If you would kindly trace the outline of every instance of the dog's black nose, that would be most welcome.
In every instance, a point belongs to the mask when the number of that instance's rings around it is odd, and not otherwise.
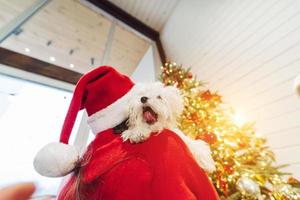
[[[148,99],[149,98],[144,96],[143,97],[142,96],[140,100],[142,103],[146,103]]]

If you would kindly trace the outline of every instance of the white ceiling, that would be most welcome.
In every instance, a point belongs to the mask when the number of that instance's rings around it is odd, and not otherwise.
[[[179,1],[180,0],[125,0],[127,1],[121,0],[108,0],[125,11],[131,15],[135,17],[144,23],[151,27],[157,31],[161,30]]]

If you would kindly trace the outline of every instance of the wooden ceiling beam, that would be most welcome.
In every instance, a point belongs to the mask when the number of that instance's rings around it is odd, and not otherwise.
[[[121,21],[130,27],[152,40],[155,41],[162,63],[166,63],[166,57],[164,49],[160,40],[160,33],[155,30],[142,22],[136,18],[125,11],[114,4],[106,0],[86,0],[91,3],[105,12],[109,14],[115,18]]]
[[[23,70],[29,72],[44,76],[58,80],[73,84],[76,84],[79,79],[82,75],[80,73],[60,67],[40,60],[15,52],[9,50],[4,48],[0,47],[0,63],[7,66]]]

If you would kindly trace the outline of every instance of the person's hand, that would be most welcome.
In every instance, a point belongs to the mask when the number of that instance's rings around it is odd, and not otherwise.
[[[29,200],[27,199],[36,200],[50,200],[55,198],[52,196],[47,196],[33,197],[31,196],[34,192],[36,189],[35,185],[32,183],[21,183],[14,185],[10,186],[0,189],[0,200]]]
[[[2,189],[0,189],[0,200],[29,200],[34,192],[35,190],[36,189],[34,184],[32,183],[21,183],[15,185],[6,187]]]

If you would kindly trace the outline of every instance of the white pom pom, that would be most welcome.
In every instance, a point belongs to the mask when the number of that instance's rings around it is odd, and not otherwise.
[[[203,141],[201,140],[194,140],[190,138],[183,133],[178,129],[172,129],[186,144],[193,155],[199,166],[205,170],[205,171],[210,173],[216,170],[215,163],[211,155],[211,151],[209,145]]]
[[[209,145],[205,142],[201,140],[194,140],[190,139],[190,140],[188,143],[189,148],[192,153],[194,156],[198,164],[207,172],[211,173],[216,170],[215,163],[211,155],[211,151]]]
[[[61,143],[54,142],[48,144],[39,151],[35,157],[34,162],[34,167],[36,171],[40,174],[44,176],[51,177],[59,177],[64,176],[71,172],[75,167],[79,160],[79,154],[75,147],[70,145],[68,145]]]

